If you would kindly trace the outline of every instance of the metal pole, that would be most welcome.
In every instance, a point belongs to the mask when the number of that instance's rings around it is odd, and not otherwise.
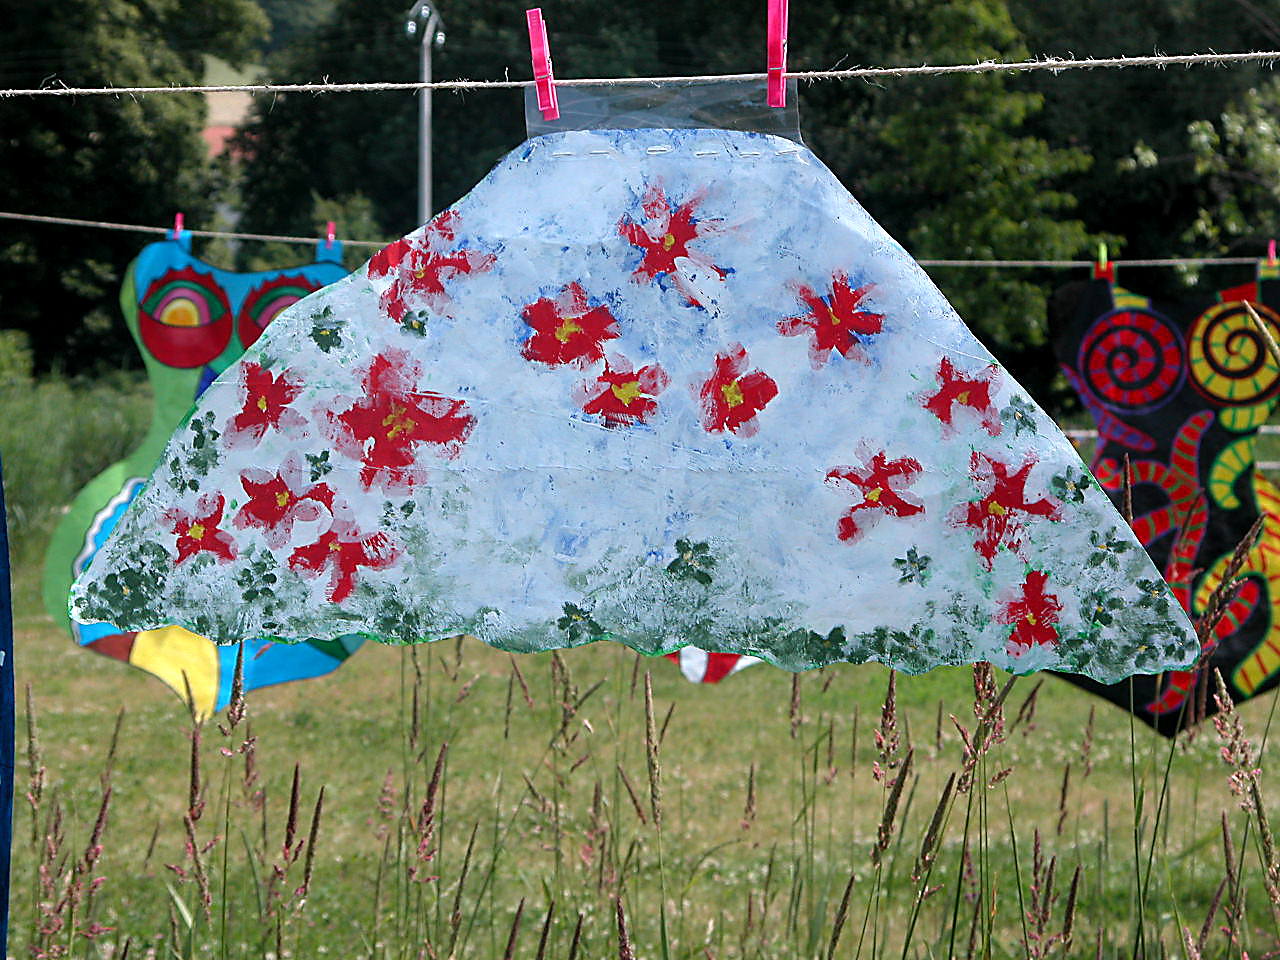
[[[426,87],[419,102],[419,121],[416,126],[420,141],[417,149],[417,221],[422,224],[431,219],[431,87]],[[436,15],[433,13],[428,21],[422,39],[422,82],[431,83],[431,37],[435,34],[433,21]]]
[[[433,213],[432,188],[432,90],[428,87],[421,90],[419,108],[419,143],[418,218],[420,224],[428,222]],[[410,12],[406,24],[406,31],[412,38],[421,30],[420,78],[425,84],[432,81],[432,48],[444,42],[443,22],[437,10],[424,0],[420,0]]]

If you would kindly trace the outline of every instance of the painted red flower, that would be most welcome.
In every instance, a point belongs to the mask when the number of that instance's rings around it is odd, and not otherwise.
[[[268,429],[280,430],[305,425],[304,417],[288,407],[301,393],[301,384],[289,378],[284,370],[277,376],[255,362],[246,360],[241,365],[241,386],[244,392],[243,408],[232,420],[232,427],[241,439],[260,441]]]
[[[922,398],[923,406],[937,417],[943,425],[944,436],[954,432],[956,407],[968,407],[977,414],[981,426],[992,436],[999,435],[1002,426],[998,411],[992,406],[991,390],[999,369],[993,365],[989,365],[974,378],[958,374],[948,357],[942,356],[936,376],[939,387],[936,393]]]
[[[618,233],[634,246],[643,251],[642,259],[633,273],[633,278],[650,281],[670,276],[692,305],[702,306],[698,292],[681,273],[677,260],[686,259],[693,265],[705,268],[722,280],[726,273],[698,250],[691,250],[689,245],[703,232],[694,213],[702,197],[696,196],[673,208],[662,188],[650,187],[641,202],[645,220],[642,224],[625,214],[618,223]]]
[[[619,337],[615,319],[605,305],[589,307],[586,294],[580,283],[572,282],[565,287],[555,299],[543,298],[525,307],[522,312],[523,320],[536,331],[525,344],[521,354],[527,359],[553,365],[572,363],[580,367],[603,358],[603,342]]]
[[[380,303],[393,320],[401,322],[412,305],[434,306],[446,298],[445,279],[490,269],[496,258],[492,255],[455,245],[458,213],[448,210],[435,217],[417,233],[396,241],[373,256],[368,263],[368,276],[374,279],[391,276],[394,282],[381,294]]]
[[[602,416],[607,426],[631,425],[646,420],[657,409],[657,403],[652,398],[661,393],[669,384],[669,378],[659,365],[647,365],[635,371],[630,370],[624,358],[614,357],[606,360],[605,370],[594,383],[586,385],[584,393],[586,400],[583,407],[585,413]]]
[[[883,450],[873,455],[863,466],[838,466],[831,469],[826,476],[826,483],[850,489],[862,499],[854,504],[838,522],[837,532],[840,540],[855,542],[884,516],[905,517],[923,513],[925,509],[922,502],[905,491],[918,477],[922,471],[921,464],[913,458],[907,457],[889,460]]]
[[[225,502],[223,495],[204,494],[198,499],[195,512],[191,513],[176,508],[164,513],[164,522],[171,526],[172,532],[176,534],[177,564],[202,551],[210,552],[224,562],[233,560],[236,554],[236,547],[231,535],[218,527],[222,521]]]
[[[721,432],[725,430],[748,437],[759,431],[755,417],[778,393],[777,383],[761,370],[744,373],[748,362],[747,352],[741,344],[733,344],[728,352],[716,354],[714,369],[709,379],[704,382],[699,392],[703,410],[703,425],[708,432]]]
[[[385,533],[362,534],[351,521],[336,521],[332,527],[314,543],[296,548],[289,557],[290,569],[319,574],[329,569],[330,577],[328,598],[331,602],[340,603],[353,593],[358,568],[383,569],[391,565],[398,558],[399,552]]]
[[[861,303],[872,290],[874,285],[869,284],[853,289],[845,273],[837,273],[832,280],[832,293],[824,298],[808,287],[800,287],[798,293],[809,309],[808,315],[788,318],[778,322],[777,329],[783,336],[798,336],[807,332],[811,334],[810,349],[811,360],[815,370],[825,364],[833,349],[842,355],[867,362],[867,357],[861,346],[862,339],[881,333],[884,318],[882,314],[859,309]]]
[[[996,554],[1003,545],[1016,552],[1020,550],[1025,517],[1039,516],[1057,520],[1059,503],[1048,497],[1028,501],[1025,489],[1029,474],[1036,461],[1031,458],[1010,476],[1009,466],[975,450],[971,455],[970,473],[981,494],[981,500],[960,505],[952,512],[952,520],[970,527],[976,532],[975,550],[981,557],[987,570],[991,569]]]
[[[404,351],[389,349],[372,360],[363,378],[364,397],[356,401],[342,413],[329,412],[335,444],[341,453],[363,462],[360,481],[368,490],[377,479],[388,488],[408,488],[421,477],[415,467],[418,444],[429,444],[436,454],[451,459],[456,457],[475,423],[463,401],[413,389],[421,372]]]
[[[296,458],[291,455],[274,475],[263,469],[250,468],[241,472],[240,482],[250,500],[238,511],[233,524],[239,528],[251,527],[263,530],[267,545],[273,549],[280,549],[290,539],[294,522],[315,520],[333,511],[334,491],[326,482],[307,485],[306,474]]]
[[[1059,635],[1056,626],[1062,607],[1056,595],[1046,592],[1047,572],[1032,570],[1027,575],[1018,595],[1006,604],[999,616],[999,622],[1014,625],[1005,647],[1009,653],[1015,655],[1024,654],[1036,646],[1056,646]]]

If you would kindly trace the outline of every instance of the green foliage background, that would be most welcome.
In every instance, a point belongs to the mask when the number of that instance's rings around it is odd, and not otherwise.
[[[158,224],[172,221],[175,210],[184,210],[193,225],[211,215],[210,173],[200,132],[205,116],[204,100],[188,94],[142,98],[70,97],[12,98],[0,103],[0,210],[105,221]],[[198,4],[170,0],[74,0],[39,6],[4,0],[0,4],[0,86],[194,84],[202,78],[206,51],[238,63],[253,59],[268,22],[254,0],[207,0]],[[124,268],[140,247],[138,235],[5,221],[0,243],[0,326],[27,332],[40,370],[58,366],[74,373],[138,365],[133,346],[114,306]]]
[[[816,152],[882,224],[920,258],[1082,258],[1106,239],[1113,257],[1259,253],[1280,226],[1280,86],[1265,67],[1243,67],[995,75],[810,84],[801,93],[803,133]],[[205,108],[194,96],[0,101],[0,210],[161,224],[182,208],[193,225],[220,220],[256,232],[312,234],[325,219],[338,218],[348,234],[398,236],[416,227],[417,105],[415,94],[261,96],[236,142],[237,160],[206,161],[199,136]],[[189,83],[199,78],[202,52],[236,63],[264,62],[270,80],[417,80],[419,46],[405,35],[405,0],[242,0],[64,3],[37,17],[14,0],[0,0],[0,21],[15,25],[0,38],[0,85]],[[808,0],[792,9],[790,59],[793,69],[1023,58],[1029,55],[1107,55],[1259,48],[1280,42],[1280,16],[1249,0],[1143,0],[1123,5],[1088,0],[1067,6],[1042,0],[890,0],[874,5]],[[28,334],[37,368],[87,372],[136,364],[132,343],[114,314],[113,291],[140,238],[127,234],[8,223],[0,238],[0,326]],[[763,55],[765,18],[758,2],[621,4],[602,0],[546,0],[557,72],[561,77],[758,71]],[[1044,403],[1060,407],[1044,327],[1044,299],[1064,277],[1060,271],[934,269],[934,277],[972,327]],[[437,209],[457,199],[525,135],[518,91],[435,93],[434,188]],[[529,70],[522,1],[444,0],[446,42],[433,58],[436,78],[524,78]],[[1222,287],[1246,279],[1247,269],[1151,272],[1140,277],[1143,292],[1173,294],[1193,283]],[[262,268],[297,258],[296,249],[248,245],[207,249],[218,261]]]

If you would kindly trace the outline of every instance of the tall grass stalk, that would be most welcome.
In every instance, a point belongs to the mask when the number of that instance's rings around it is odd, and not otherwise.
[[[393,688],[336,712],[313,710],[326,681],[258,693],[214,724],[191,723],[185,763],[156,763],[167,703],[134,711],[112,750],[107,727],[70,737],[61,694],[36,722],[34,693],[27,702],[26,792],[15,879],[16,948],[116,960],[128,941],[138,956],[315,956],[328,952],[372,960],[600,957],[622,953],[675,959],[1052,957],[1141,955],[1261,956],[1280,942],[1272,889],[1280,895],[1280,867],[1265,779],[1251,779],[1266,753],[1249,731],[1270,719],[1260,705],[1218,711],[1235,762],[1197,797],[1185,789],[1214,756],[1206,737],[1171,745],[1049,678],[1004,712],[1013,681],[986,667],[909,679],[869,666],[790,678],[761,668],[703,690],[608,647],[520,659],[451,641],[404,654],[397,696],[394,655],[373,649],[344,668],[357,685],[389,664]],[[85,752],[110,758],[81,780],[110,769],[110,817],[95,835],[106,779],[87,791],[59,775],[85,740]],[[101,847],[76,902],[55,910],[85,850]],[[150,848],[181,851],[175,870],[149,871]],[[1248,808],[1227,817],[1221,809],[1248,800]],[[1195,825],[1216,823],[1211,840]]]

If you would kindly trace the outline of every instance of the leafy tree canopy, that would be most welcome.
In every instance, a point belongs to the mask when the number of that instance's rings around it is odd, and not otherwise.
[[[308,37],[327,22],[333,14],[334,0],[258,0],[271,25],[270,35],[263,45],[264,52],[273,53]]]
[[[804,88],[801,105],[806,136],[831,169],[887,227],[921,257],[1079,256],[1089,237],[1072,211],[1073,198],[1055,185],[1065,176],[1089,166],[1083,149],[1056,149],[1022,130],[1042,100],[1035,92],[1015,91],[1007,78],[986,76],[934,82],[932,88],[826,83]],[[263,231],[314,231],[313,195],[329,199],[366,195],[384,236],[399,236],[416,226],[417,104],[413,95],[371,94],[320,98],[303,95],[260,102],[238,145],[245,156],[243,191],[246,227]],[[599,0],[550,0],[543,6],[551,31],[558,76],[623,76],[760,70],[766,24],[757,4],[616,3]],[[790,59],[794,69],[826,67],[846,59],[867,63],[1025,56],[1026,49],[1003,0],[956,0],[941,7],[916,0],[894,0],[861,10],[835,0],[809,0],[792,11]],[[403,33],[404,5],[396,0],[338,0],[333,19],[306,42],[295,43],[269,63],[277,81],[417,79],[419,47]],[[518,91],[434,94],[434,164],[436,209],[464,194],[505,151],[523,140],[523,111]],[[434,56],[435,77],[528,77],[528,50],[522,3],[449,0],[442,5],[448,41]],[[1012,361],[1042,349],[1043,291],[1028,279],[955,273],[945,278],[947,291],[980,334]]]
[[[0,102],[0,210],[120,222],[163,223],[181,209],[195,222],[211,213],[201,128],[204,120],[204,100],[193,95],[162,95],[136,98],[83,97],[10,98]],[[206,52],[239,64],[251,57],[266,28],[265,18],[253,0],[145,0],[64,0],[35,9],[28,3],[0,0],[0,86],[34,87],[59,82],[72,86],[193,84],[201,80]],[[0,323],[28,332],[38,369],[57,365],[76,372],[137,363],[134,348],[114,306],[124,268],[139,248],[137,235],[6,221],[0,237]]]
[[[810,84],[801,90],[806,140],[876,218],[920,258],[1061,258],[1086,256],[1099,236],[1109,239],[1114,256],[1259,251],[1280,226],[1276,171],[1280,169],[1280,89],[1260,67],[977,76]],[[204,51],[238,63],[267,48],[272,80],[416,80],[420,46],[403,31],[408,0],[261,0],[274,24],[268,41],[263,12],[250,0],[69,1],[33,17],[0,0],[7,31],[0,41],[0,83],[35,85],[54,75],[68,84],[187,83],[198,79]],[[792,9],[790,63],[796,68],[1020,58],[1029,54],[1096,55],[1247,49],[1280,41],[1280,19],[1252,0],[1199,0],[1195,3],[1022,0],[890,0],[874,5],[808,0]],[[214,182],[197,135],[204,109],[195,97],[6,101],[0,106],[0,209],[160,223],[182,208],[192,221],[209,222]],[[394,238],[416,226],[417,97],[389,94],[260,96],[237,142],[239,161],[221,200],[243,213],[238,226],[254,231],[313,234],[325,219],[337,217],[347,229]],[[0,238],[0,305],[5,325],[30,331],[38,363],[82,369],[101,356],[114,363],[133,356],[121,326],[109,322],[122,267],[138,248],[137,236],[92,231],[70,237],[64,228],[8,225]],[[544,0],[558,75],[562,77],[756,71],[763,62],[765,18],[758,2],[707,4]],[[1035,390],[1053,367],[1043,338],[1044,295],[1065,278],[1060,272],[933,269],[932,274],[972,327]],[[454,202],[524,136],[521,94],[508,90],[434,94],[435,208]],[[433,57],[436,78],[529,76],[523,1],[441,0],[447,42]],[[248,244],[218,252],[248,268],[297,257],[296,251]],[[1167,270],[1142,275],[1143,290],[1170,293],[1196,277]],[[1226,285],[1238,279],[1215,269],[1206,285]]]
[[[1091,168],[1067,177],[1063,185],[1079,200],[1078,214],[1090,230],[1113,237],[1112,254],[1135,257],[1200,256],[1222,253],[1261,254],[1275,223],[1275,200],[1263,198],[1250,182],[1267,175],[1260,139],[1267,140],[1265,130],[1227,132],[1228,116],[1270,109],[1274,124],[1275,93],[1268,108],[1259,99],[1274,73],[1260,65],[1220,67],[1080,71],[1029,76],[1019,85],[1044,96],[1044,108],[1028,120],[1028,129],[1057,145],[1085,145],[1096,160]],[[1012,13],[1032,49],[1041,54],[1079,57],[1273,49],[1280,40],[1280,16],[1275,5],[1245,0],[1197,0],[1193,3],[1171,3],[1166,0],[1082,0],[1069,4],[1040,0],[1010,0]],[[1141,273],[1143,292],[1176,295],[1194,275],[1167,270]],[[1219,288],[1247,279],[1248,267],[1238,273],[1217,268],[1203,280]],[[1249,170],[1252,159],[1263,160],[1263,166]],[[1243,145],[1251,138],[1260,149]]]

